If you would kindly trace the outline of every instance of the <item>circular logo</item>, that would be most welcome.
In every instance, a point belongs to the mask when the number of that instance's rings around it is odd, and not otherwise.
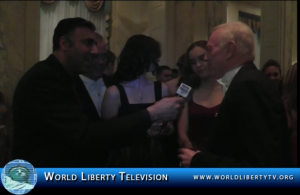
[[[10,162],[6,164],[2,171],[1,176],[2,183],[5,189],[11,193],[13,194],[20,195],[25,194],[32,190],[34,187],[37,181],[37,173],[34,167],[28,162],[24,160],[20,160],[18,159]]]

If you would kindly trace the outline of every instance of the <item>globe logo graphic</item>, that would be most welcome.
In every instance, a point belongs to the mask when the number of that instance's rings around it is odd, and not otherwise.
[[[25,194],[32,190],[34,187],[37,181],[37,173],[34,167],[28,162],[24,160],[20,160],[18,159],[10,162],[6,164],[2,171],[1,176],[2,183],[5,189],[11,193],[16,195],[20,195]]]

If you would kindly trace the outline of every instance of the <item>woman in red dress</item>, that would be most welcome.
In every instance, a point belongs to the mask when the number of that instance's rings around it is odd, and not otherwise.
[[[193,94],[190,101],[186,103],[184,108],[178,121],[178,127],[179,145],[184,148],[191,148],[196,149],[202,151],[206,151],[207,140],[209,135],[213,129],[218,111],[219,106],[223,100],[224,94],[224,87],[219,81],[214,78],[210,76],[207,65],[208,65],[204,58],[206,51],[206,47],[207,41],[198,41],[194,43],[187,49],[186,56],[186,62],[183,69],[183,74],[181,79],[183,79],[191,74],[197,74],[197,81],[190,86],[193,88]]]

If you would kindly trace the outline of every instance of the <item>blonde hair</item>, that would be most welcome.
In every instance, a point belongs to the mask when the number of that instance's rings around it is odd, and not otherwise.
[[[230,22],[232,23],[227,23],[219,25],[214,28],[212,32],[214,32],[217,30],[222,30],[221,37],[220,36],[221,41],[220,46],[222,47],[227,43],[230,41],[234,41],[236,45],[237,49],[237,53],[244,57],[247,57],[249,61],[255,59],[255,53],[254,36],[252,30],[245,24],[241,22]]]

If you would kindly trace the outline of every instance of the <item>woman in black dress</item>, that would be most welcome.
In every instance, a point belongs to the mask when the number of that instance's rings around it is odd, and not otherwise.
[[[167,86],[164,83],[151,81],[146,78],[146,73],[151,72],[158,66],[158,62],[161,54],[160,44],[152,38],[144,35],[134,35],[127,41],[119,57],[118,65],[114,77],[118,80],[119,84],[109,87],[106,91],[102,105],[102,116],[104,120],[109,120],[113,118],[126,115],[146,108],[162,98],[169,95]],[[168,162],[172,161],[170,157],[166,155],[168,146],[163,145],[165,137],[161,136],[153,137],[149,136],[147,142],[141,142],[137,136],[136,142],[132,143],[132,146],[115,150],[111,152],[110,158],[107,167],[167,167],[171,165]],[[176,159],[175,154],[173,159]]]

